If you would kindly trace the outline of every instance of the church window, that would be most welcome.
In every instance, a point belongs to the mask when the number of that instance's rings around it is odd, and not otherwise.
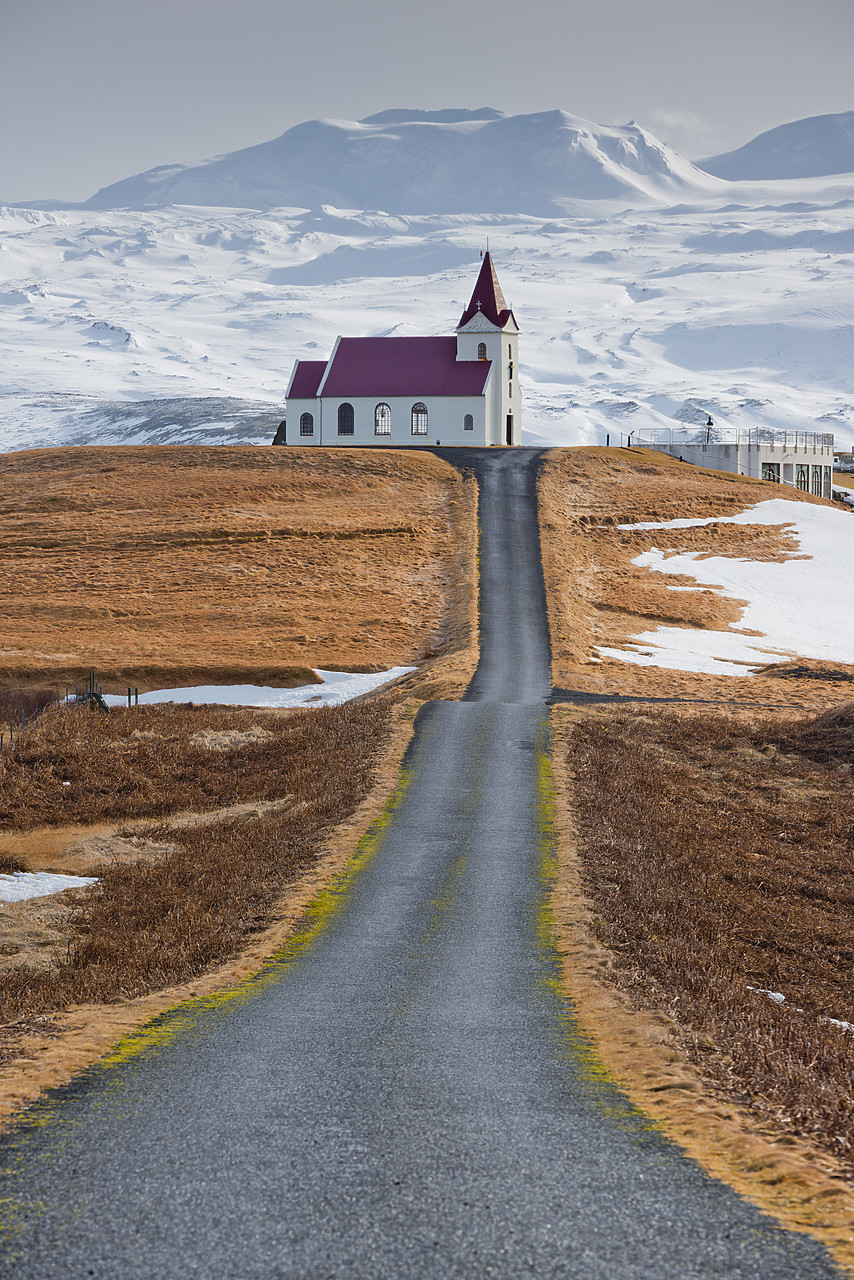
[[[306,412],[300,416],[300,436],[313,436],[314,432],[313,414]]]
[[[473,416],[472,414],[466,414],[464,417],[464,431],[473,431],[474,427]]]
[[[391,435],[391,413],[390,406],[386,403],[378,403],[375,408],[374,421],[376,435]]]
[[[354,410],[352,404],[346,402],[339,405],[338,412],[338,435],[354,435]]]
[[[485,342],[479,342],[477,350],[477,359],[483,361],[487,360],[487,347]]]
[[[417,402],[412,406],[411,415],[411,431],[412,435],[427,435],[428,431],[428,412],[426,404],[422,402]]]

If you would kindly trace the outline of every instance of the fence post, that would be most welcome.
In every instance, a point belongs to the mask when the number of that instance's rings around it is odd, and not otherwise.
[[[139,691],[137,686],[134,690],[135,698],[135,705],[139,705]]]

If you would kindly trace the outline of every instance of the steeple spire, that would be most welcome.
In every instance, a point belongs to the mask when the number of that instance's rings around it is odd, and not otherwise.
[[[458,328],[462,328],[479,312],[499,328],[503,328],[512,314],[507,306],[492,260],[489,250],[487,249],[475,287],[469,303],[460,320]]]

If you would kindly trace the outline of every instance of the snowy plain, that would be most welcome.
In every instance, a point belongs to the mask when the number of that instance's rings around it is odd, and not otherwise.
[[[854,548],[854,521],[849,512],[783,499],[770,499],[732,517],[621,525],[620,529],[662,531],[720,524],[783,526],[791,538],[790,558],[782,562],[670,552],[654,546],[631,562],[650,571],[692,578],[696,589],[714,590],[720,595],[746,603],[738,624],[725,631],[662,626],[634,637],[628,649],[599,647],[599,655],[639,665],[710,674],[748,676],[759,666],[787,661],[793,656],[854,664],[854,595],[846,589]]]
[[[376,673],[349,673],[315,669],[322,683],[290,688],[279,688],[250,685],[198,686],[151,691],[139,695],[139,705],[150,705],[170,702],[274,709],[308,706],[312,708],[341,705],[414,671],[415,667],[403,666]],[[127,697],[104,694],[104,699],[108,706],[127,707]]]
[[[526,170],[502,194],[508,211],[422,213],[313,207],[221,208],[210,205],[144,205],[132,208],[0,208],[0,449],[100,443],[269,443],[283,414],[285,392],[294,359],[327,357],[338,334],[450,334],[470,294],[482,251],[489,243],[504,289],[521,324],[520,357],[527,444],[624,443],[640,430],[714,421],[719,426],[831,430],[842,445],[854,442],[854,174],[732,183],[697,170],[635,127],[593,131],[568,197],[540,213],[520,212]],[[559,130],[576,139],[578,121],[528,117],[530,147],[554,147]],[[392,125],[343,129],[352,155],[375,156]],[[257,198],[256,187],[240,188],[243,158],[225,170],[233,197]],[[392,201],[397,150],[387,162],[375,194]]]

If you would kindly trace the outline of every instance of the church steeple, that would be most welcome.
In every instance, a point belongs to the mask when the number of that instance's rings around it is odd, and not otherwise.
[[[490,253],[487,249],[470,301],[461,318],[456,331],[458,362],[488,361],[490,368],[485,390],[487,405],[487,443],[491,445],[516,445],[520,443],[521,397],[519,382],[518,347],[519,328],[503,294]]]
[[[459,322],[458,329],[462,328],[470,322],[475,315],[479,313],[497,327],[503,329],[512,317],[512,313],[506,303],[489,251],[487,249],[470,301]]]

